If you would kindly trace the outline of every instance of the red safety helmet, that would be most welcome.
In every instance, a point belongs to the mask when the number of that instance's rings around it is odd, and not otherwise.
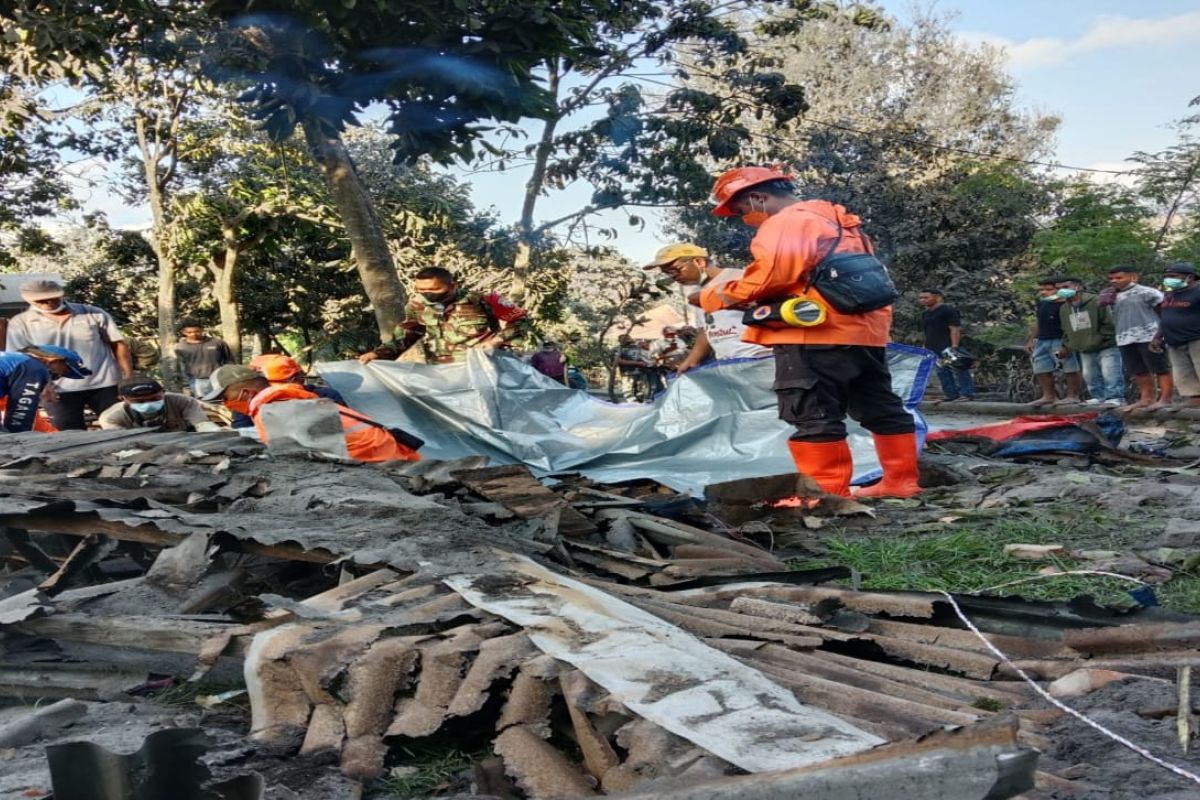
[[[774,180],[791,180],[790,176],[773,167],[750,166],[732,169],[719,176],[714,185],[711,196],[718,204],[712,211],[713,215],[720,217],[729,217],[735,215],[729,204],[737,194],[751,187]]]

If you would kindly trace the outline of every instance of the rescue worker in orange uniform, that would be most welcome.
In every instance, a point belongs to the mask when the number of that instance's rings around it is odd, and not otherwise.
[[[741,167],[722,174],[714,184],[715,216],[737,217],[758,230],[750,246],[753,260],[741,278],[703,289],[698,302],[707,313],[734,307],[757,307],[755,316],[769,303],[796,296],[811,301],[809,307],[820,311],[811,318],[813,325],[747,326],[744,341],[773,347],[780,418],[796,427],[788,445],[798,470],[813,479],[826,493],[848,497],[853,468],[844,420],[847,414],[871,432],[884,473],[881,482],[855,492],[858,497],[910,497],[920,492],[918,481],[918,449],[914,421],[892,389],[885,348],[890,338],[892,311],[890,305],[862,313],[839,313],[811,284],[816,266],[833,253],[872,253],[871,243],[861,229],[861,219],[841,206],[822,200],[799,200],[787,175],[765,167]]]
[[[296,383],[271,383],[261,374],[250,367],[238,364],[221,366],[211,375],[212,391],[201,399],[211,402],[221,402],[232,411],[244,414],[252,418],[263,442],[267,442],[267,434],[259,413],[264,406],[271,403],[295,400],[317,400],[318,396]],[[417,461],[421,458],[415,450],[400,443],[386,427],[340,404],[335,404],[341,418],[348,454],[355,460],[364,462]]]
[[[283,354],[262,354],[251,359],[249,366],[263,375],[273,384],[286,383],[293,383],[318,396],[330,400],[339,405],[348,406],[341,394],[331,387],[308,383],[304,380],[305,376],[302,368],[296,360]]]

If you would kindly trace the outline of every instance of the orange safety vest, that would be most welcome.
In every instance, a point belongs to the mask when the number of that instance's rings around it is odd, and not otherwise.
[[[419,461],[421,457],[416,451],[398,443],[389,431],[384,428],[362,421],[365,416],[343,406],[335,404],[340,414],[348,453],[352,459],[364,462],[382,462],[398,460]],[[262,441],[267,443],[267,435],[258,413],[267,403],[319,399],[317,395],[304,389],[301,385],[292,383],[271,384],[250,400],[250,412]]]
[[[771,216],[760,227],[750,246],[753,260],[739,279],[708,287],[700,295],[701,307],[709,313],[743,304],[777,301],[790,297],[808,297],[828,305],[814,288],[805,289],[811,273],[837,238],[839,223],[844,232],[835,252],[861,253],[870,251],[869,242],[861,230],[861,219],[841,206],[822,200],[798,202]],[[776,328],[747,326],[741,340],[764,345],[787,344],[885,346],[890,339],[892,312],[891,306],[862,314],[842,314],[829,307],[827,320],[819,326]]]

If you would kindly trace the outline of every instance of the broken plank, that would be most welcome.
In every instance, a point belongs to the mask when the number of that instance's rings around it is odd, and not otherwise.
[[[963,697],[950,697],[925,688],[906,684],[828,661],[825,653],[815,654],[798,652],[775,645],[769,644],[756,651],[753,657],[809,675],[842,683],[864,690],[912,701],[924,705],[954,711],[959,711],[977,716],[986,713],[971,707],[971,701]]]
[[[114,539],[164,547],[175,546],[185,539],[188,535],[159,530],[149,522],[145,525],[135,526],[123,522],[103,520],[93,514],[81,514],[72,516],[58,515],[37,516],[33,515],[0,515],[0,526],[22,527],[30,532],[53,533],[80,536],[102,533]],[[268,545],[229,537],[237,551],[281,559],[321,564],[332,563],[340,556],[321,549],[306,550],[298,545]]]
[[[1064,643],[1078,651],[1091,655],[1113,655],[1195,647],[1200,646],[1200,622],[1178,623],[1140,624],[1067,631],[1063,635]]]
[[[116,543],[108,537],[101,534],[92,534],[81,539],[60,567],[37,587],[50,596],[54,596],[63,590],[82,573],[95,563],[103,558],[116,547]]]
[[[986,699],[1006,704],[1016,704],[1026,699],[1029,693],[1023,683],[1019,684],[981,681],[908,667],[863,659],[822,651],[821,656],[823,661],[848,667],[860,671],[885,677],[899,682],[927,688],[951,695],[958,695],[975,700]]]
[[[149,674],[146,670],[128,666],[49,662],[45,663],[11,664],[0,663],[0,696],[33,699],[66,697],[91,700],[111,700],[146,683]]]
[[[772,583],[747,583],[678,592],[673,595],[676,602],[700,605],[710,605],[744,596],[749,596],[780,601],[798,602],[808,606],[815,606],[823,601],[836,600],[846,609],[869,614],[887,613],[892,616],[923,618],[933,618],[936,596],[917,593],[889,593],[865,592],[829,587],[803,586]]]
[[[894,697],[811,675],[756,659],[742,657],[741,660],[759,669],[782,685],[794,691],[806,703],[834,714],[842,714],[892,725],[904,730],[908,735],[923,735],[947,725],[967,725],[977,721],[979,716],[956,711],[936,708],[902,698]]]
[[[540,483],[523,465],[509,465],[479,469],[454,471],[452,476],[483,497],[499,503],[524,519],[532,519],[546,516],[554,512],[559,512],[558,531],[563,536],[580,537],[596,532],[597,528],[592,521],[570,506],[566,500]]]
[[[221,633],[232,625],[224,623],[215,623],[156,616],[97,616],[81,613],[66,613],[31,619],[10,626],[11,630],[30,635],[65,641],[71,641],[110,647],[192,654],[198,654],[208,639]],[[249,643],[249,637],[235,638],[226,654],[243,656]]]
[[[986,643],[973,632],[961,629],[877,619],[870,619],[868,630],[872,633],[919,642],[985,653],[991,653]],[[984,637],[1011,658],[1079,659],[1080,653],[1054,641],[1001,634],[985,633]]]
[[[55,573],[59,568],[59,564],[31,541],[28,531],[8,527],[4,532],[5,536],[13,547],[32,567],[49,574]]]

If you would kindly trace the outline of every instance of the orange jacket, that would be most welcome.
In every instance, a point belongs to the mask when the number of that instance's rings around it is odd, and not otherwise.
[[[793,296],[809,297],[820,300],[820,294],[812,289],[802,290],[810,273],[836,239],[839,221],[844,230],[836,252],[869,253],[869,244],[861,229],[861,219],[841,206],[822,200],[796,202],[763,222],[751,243],[752,261],[741,278],[704,289],[700,296],[701,308],[710,312],[743,304],[781,300]],[[890,339],[892,310],[888,307],[861,314],[842,314],[829,307],[827,322],[810,328],[790,327],[781,329],[747,326],[742,341],[766,345],[793,344],[885,346]]]
[[[383,428],[361,421],[366,416],[340,405],[335,404],[340,413],[348,452],[351,458],[364,462],[381,462],[397,460],[418,461],[421,457],[417,452],[397,442],[390,432]],[[318,395],[308,391],[298,384],[281,383],[271,385],[254,396],[250,402],[251,415],[262,441],[266,444],[268,436],[258,414],[263,406],[270,403],[297,400],[319,399]]]

